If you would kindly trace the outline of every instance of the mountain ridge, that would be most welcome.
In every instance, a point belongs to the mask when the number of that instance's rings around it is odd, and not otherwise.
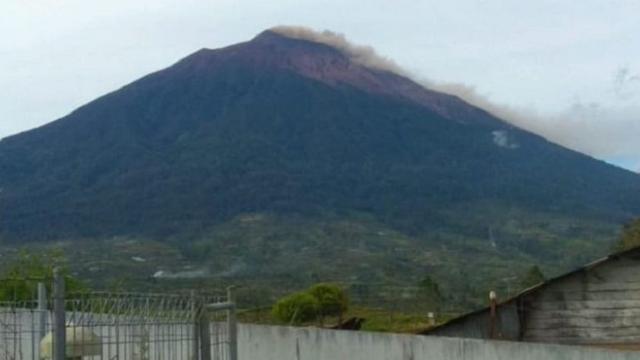
[[[367,270],[344,266],[344,275],[364,276],[379,261],[391,268],[411,268],[411,276],[432,266],[418,254],[422,251],[438,251],[456,261],[537,261],[556,265],[586,255],[568,252],[587,247],[589,254],[604,250],[615,235],[614,227],[640,213],[640,176],[554,144],[516,127],[455,97],[423,88],[404,76],[364,67],[333,47],[267,32],[253,40],[221,49],[202,49],[167,68],[141,78],[73,111],[67,116],[37,129],[0,140],[0,239],[17,242],[108,239],[113,237],[151,238],[174,243],[188,254],[202,246],[210,250],[202,252],[225,264],[232,258],[240,263],[261,264],[254,273],[277,275],[307,271],[302,258],[296,268],[288,267],[283,252],[293,253],[309,246],[313,250],[300,256],[331,254],[326,266],[343,262],[362,247],[370,251]],[[273,220],[249,228],[241,219],[255,213]],[[366,227],[393,234],[393,248]],[[500,251],[492,249],[488,233],[496,234]],[[271,273],[267,265],[279,259],[278,274]],[[214,253],[217,245],[225,242],[228,252]],[[270,250],[258,253],[248,248],[262,245]]]

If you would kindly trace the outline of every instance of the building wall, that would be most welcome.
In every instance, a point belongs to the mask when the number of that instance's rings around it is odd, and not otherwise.
[[[525,303],[527,310],[524,337],[524,341],[547,342],[573,344],[631,345],[636,344],[640,345],[640,258],[636,255],[629,255],[616,260],[611,260],[598,266],[562,279],[527,297]]]
[[[633,349],[640,350],[640,251],[632,251],[550,282],[539,288],[508,303],[500,305],[497,312],[500,339],[563,344],[592,345],[622,349]],[[429,332],[428,335],[489,339],[489,313],[485,311],[463,317]]]
[[[549,360],[559,359],[566,360],[626,360],[637,359],[637,353],[597,350],[569,346],[450,338],[348,331],[327,330],[314,328],[299,328],[240,324],[238,330],[239,359],[282,360],[420,360],[497,360],[501,359],[536,360],[544,359]]]
[[[455,321],[447,325],[435,329],[429,333],[429,335],[450,337],[459,337],[479,339],[488,339],[490,330],[489,314],[487,310],[466,317],[460,321]],[[499,307],[496,316],[497,339],[514,341],[519,340],[520,334],[520,323],[517,310],[516,303],[512,302]]]

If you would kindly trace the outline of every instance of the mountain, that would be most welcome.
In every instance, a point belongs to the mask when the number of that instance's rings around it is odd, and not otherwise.
[[[359,63],[342,50],[323,43],[294,38],[269,30],[246,42],[220,49],[202,49],[166,69],[153,73],[83,106],[51,124],[0,140],[0,238],[13,243],[68,239],[102,239],[116,236],[169,239],[184,247],[206,241],[214,249],[222,234],[247,225],[246,218],[275,219],[253,237],[277,244],[285,223],[297,218],[308,228],[321,227],[324,238],[344,239],[346,235],[329,235],[319,223],[355,219],[355,223],[402,237],[424,251],[444,247],[456,252],[473,244],[496,248],[490,258],[525,253],[527,261],[567,260],[567,243],[595,252],[604,250],[619,224],[640,213],[640,176],[562,147],[520,129],[456,97],[432,91],[397,73]],[[251,267],[240,248],[231,257]],[[280,235],[270,239],[260,237],[271,230]],[[234,241],[256,245],[238,235]],[[343,251],[330,255],[337,259],[344,255]],[[359,239],[366,243],[372,234]]]

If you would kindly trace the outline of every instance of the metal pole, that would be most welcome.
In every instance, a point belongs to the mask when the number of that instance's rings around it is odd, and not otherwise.
[[[489,295],[490,303],[489,326],[489,339],[495,339],[496,337],[496,332],[497,328],[496,324],[497,320],[496,317],[497,309],[497,296],[495,292],[491,291]]]
[[[227,302],[233,305],[227,312],[228,331],[229,343],[229,360],[238,360],[237,328],[237,321],[236,314],[235,297],[233,291],[233,287],[231,286],[227,288]]]
[[[64,277],[61,275],[59,267],[54,269],[53,290],[53,313],[53,360],[65,360],[66,325],[65,322],[65,288]]]
[[[200,320],[199,315],[199,310],[197,305],[197,301],[195,291],[192,290],[190,294],[191,301],[190,308],[191,313],[193,317],[193,337],[192,360],[199,360],[200,340],[200,329],[199,324]]]
[[[198,308],[199,334],[200,356],[200,360],[211,360],[211,342],[210,325],[208,315],[207,307],[203,301],[198,301]]]
[[[46,335],[47,308],[47,295],[45,283],[39,282],[37,287],[38,297],[39,324],[39,341],[41,341]]]
[[[435,326],[436,324],[435,314],[432,312],[428,312],[427,316],[428,320],[429,327],[430,326]]]

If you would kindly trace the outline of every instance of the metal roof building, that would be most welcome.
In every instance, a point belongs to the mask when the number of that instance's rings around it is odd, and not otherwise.
[[[505,340],[613,347],[620,349],[640,349],[640,246],[632,249],[612,254],[578,269],[534,286],[507,300],[486,308],[466,314],[423,332],[428,335],[489,339],[492,338]]]

